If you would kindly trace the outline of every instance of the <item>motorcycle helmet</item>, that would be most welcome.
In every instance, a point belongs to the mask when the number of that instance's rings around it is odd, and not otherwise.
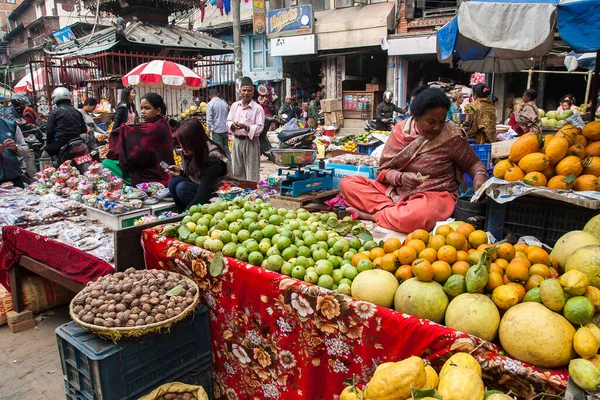
[[[390,91],[385,91],[383,95],[384,102],[385,101],[391,103],[393,100],[393,93]]]
[[[51,97],[52,103],[52,104],[56,104],[60,101],[67,100],[71,101],[71,93],[67,88],[63,87],[57,87],[53,92]]]
[[[16,94],[11,97],[11,103],[14,107],[18,108],[28,106],[32,105],[29,99],[26,95],[22,94]]]

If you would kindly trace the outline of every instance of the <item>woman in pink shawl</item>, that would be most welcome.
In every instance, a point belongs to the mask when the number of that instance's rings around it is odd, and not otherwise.
[[[450,106],[450,101],[442,90],[429,88],[423,91],[416,97],[411,105],[412,117],[396,125],[384,148],[376,181],[360,176],[348,176],[342,179],[340,189],[344,200],[349,206],[347,212],[358,215],[360,219],[374,221],[382,227],[400,232],[408,233],[420,228],[431,230],[437,221],[444,221],[453,214],[461,177],[465,172],[474,177],[474,185],[475,191],[489,178],[485,167],[472,150],[465,137],[463,131],[451,121],[446,121],[446,114]]]

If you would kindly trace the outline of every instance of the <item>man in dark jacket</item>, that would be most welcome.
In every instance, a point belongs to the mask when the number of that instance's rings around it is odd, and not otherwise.
[[[0,183],[11,182],[16,186],[23,188],[22,173],[19,158],[26,157],[29,150],[24,140],[23,134],[15,122],[8,120],[4,118],[0,118]]]
[[[55,106],[49,114],[47,125],[47,143],[43,150],[47,154],[43,156],[57,156],[61,148],[72,140],[87,132],[87,127],[84,119],[81,113],[71,105],[71,95],[69,90],[63,87],[55,88],[52,94],[52,102]]]
[[[393,113],[397,112],[404,115],[405,110],[397,106],[392,102],[393,98],[393,93],[390,91],[385,91],[384,94],[384,100],[377,106],[376,111],[376,119],[377,129],[380,130],[387,131],[391,130],[390,125],[393,121]]]

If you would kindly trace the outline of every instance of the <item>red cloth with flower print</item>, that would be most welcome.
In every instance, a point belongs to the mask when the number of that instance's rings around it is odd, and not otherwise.
[[[28,256],[59,271],[71,279],[84,284],[90,281],[94,281],[100,277],[114,272],[114,267],[102,260],[75,248],[21,228],[6,225],[2,230],[3,243],[0,249],[0,284],[10,290],[8,279],[8,271],[19,259],[21,255]]]
[[[487,387],[513,391],[522,398],[530,398],[541,392],[556,394],[564,392],[568,377],[566,370],[544,370],[535,368],[499,354],[500,348],[493,344],[437,324],[343,295],[273,272],[226,257],[221,276],[213,277],[209,274],[213,253],[160,235],[161,226],[143,231],[142,240],[147,268],[168,269],[179,272],[195,280],[199,285],[204,303],[210,310],[212,352],[214,361],[215,399],[337,399],[346,379],[354,377],[359,384],[367,384],[378,364],[388,361],[396,361],[414,355],[426,358],[437,368],[456,351],[472,351],[482,366]]]

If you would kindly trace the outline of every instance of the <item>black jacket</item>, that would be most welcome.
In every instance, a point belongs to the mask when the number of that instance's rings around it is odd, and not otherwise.
[[[47,123],[47,143],[52,143],[57,140],[68,141],[80,137],[80,135],[87,132],[87,127],[82,114],[70,104],[66,103],[55,106],[50,112]]]
[[[382,130],[389,130],[389,122],[384,124],[383,119],[392,119],[394,111],[403,114],[405,113],[405,110],[399,107],[392,103],[387,103],[383,101],[376,107],[376,121],[378,126]]]

